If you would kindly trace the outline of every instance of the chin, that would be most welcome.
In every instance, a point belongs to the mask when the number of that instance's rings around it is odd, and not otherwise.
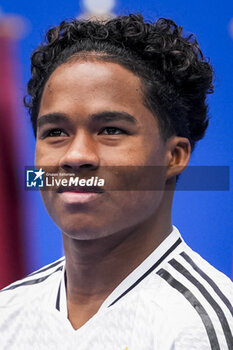
[[[104,226],[98,227],[95,225],[87,225],[87,223],[84,224],[86,225],[80,225],[80,222],[79,224],[74,226],[66,225],[59,225],[59,227],[65,236],[66,236],[71,239],[82,240],[87,240],[85,241],[100,239],[111,235],[113,233],[106,230],[102,227]]]
[[[105,236],[99,235],[95,232],[91,231],[82,231],[75,229],[72,230],[62,230],[63,234],[69,238],[75,240],[85,241],[89,241],[99,239],[104,237]]]

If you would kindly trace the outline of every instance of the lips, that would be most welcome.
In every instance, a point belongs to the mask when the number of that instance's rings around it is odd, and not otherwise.
[[[75,187],[66,187],[60,186],[58,189],[59,198],[64,202],[64,204],[70,205],[79,204],[83,204],[91,202],[101,197],[99,196],[104,193],[103,189],[99,187],[86,186],[82,187],[79,186]]]
[[[91,202],[99,198],[102,194],[102,192],[79,192],[65,191],[67,192],[62,192],[59,194],[59,198],[66,204],[83,204]]]
[[[57,191],[59,193],[69,192],[76,193],[103,193],[104,191],[104,189],[96,186],[84,186],[82,187],[78,186],[74,187],[70,186],[68,187],[60,186]]]

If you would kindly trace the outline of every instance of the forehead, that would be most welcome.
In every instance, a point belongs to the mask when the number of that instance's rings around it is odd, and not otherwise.
[[[93,103],[109,105],[109,108],[115,104],[131,107],[142,107],[144,102],[141,87],[141,79],[131,72],[119,64],[115,63],[89,60],[80,60],[65,63],[59,66],[51,75],[46,84],[43,92],[40,106],[40,110],[49,108],[55,105],[60,108],[72,102],[80,105],[88,104],[90,107]]]

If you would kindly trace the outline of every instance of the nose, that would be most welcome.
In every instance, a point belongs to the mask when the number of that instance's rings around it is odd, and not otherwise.
[[[59,165],[62,169],[67,170],[78,170],[81,168],[96,169],[99,165],[99,160],[98,151],[96,143],[93,139],[93,137],[86,132],[81,130],[80,129],[74,137],[68,148],[64,154],[60,159]]]

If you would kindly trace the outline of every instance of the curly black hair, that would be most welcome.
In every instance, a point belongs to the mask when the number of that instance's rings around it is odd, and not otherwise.
[[[116,62],[125,67],[141,78],[144,102],[147,107],[158,119],[160,130],[164,140],[173,135],[189,138],[192,151],[196,142],[204,136],[209,121],[207,110],[206,95],[213,92],[213,71],[211,66],[204,57],[196,40],[192,34],[185,37],[181,26],[177,26],[175,22],[169,19],[160,18],[154,23],[145,22],[141,14],[130,14],[126,16],[120,16],[106,21],[73,19],[69,21],[62,21],[61,24],[48,30],[45,40],[33,53],[31,57],[31,70],[32,76],[28,83],[28,95],[24,100],[24,105],[28,107],[35,135],[37,120],[41,97],[46,83],[50,75],[59,65],[88,53],[95,54],[97,60]]]

